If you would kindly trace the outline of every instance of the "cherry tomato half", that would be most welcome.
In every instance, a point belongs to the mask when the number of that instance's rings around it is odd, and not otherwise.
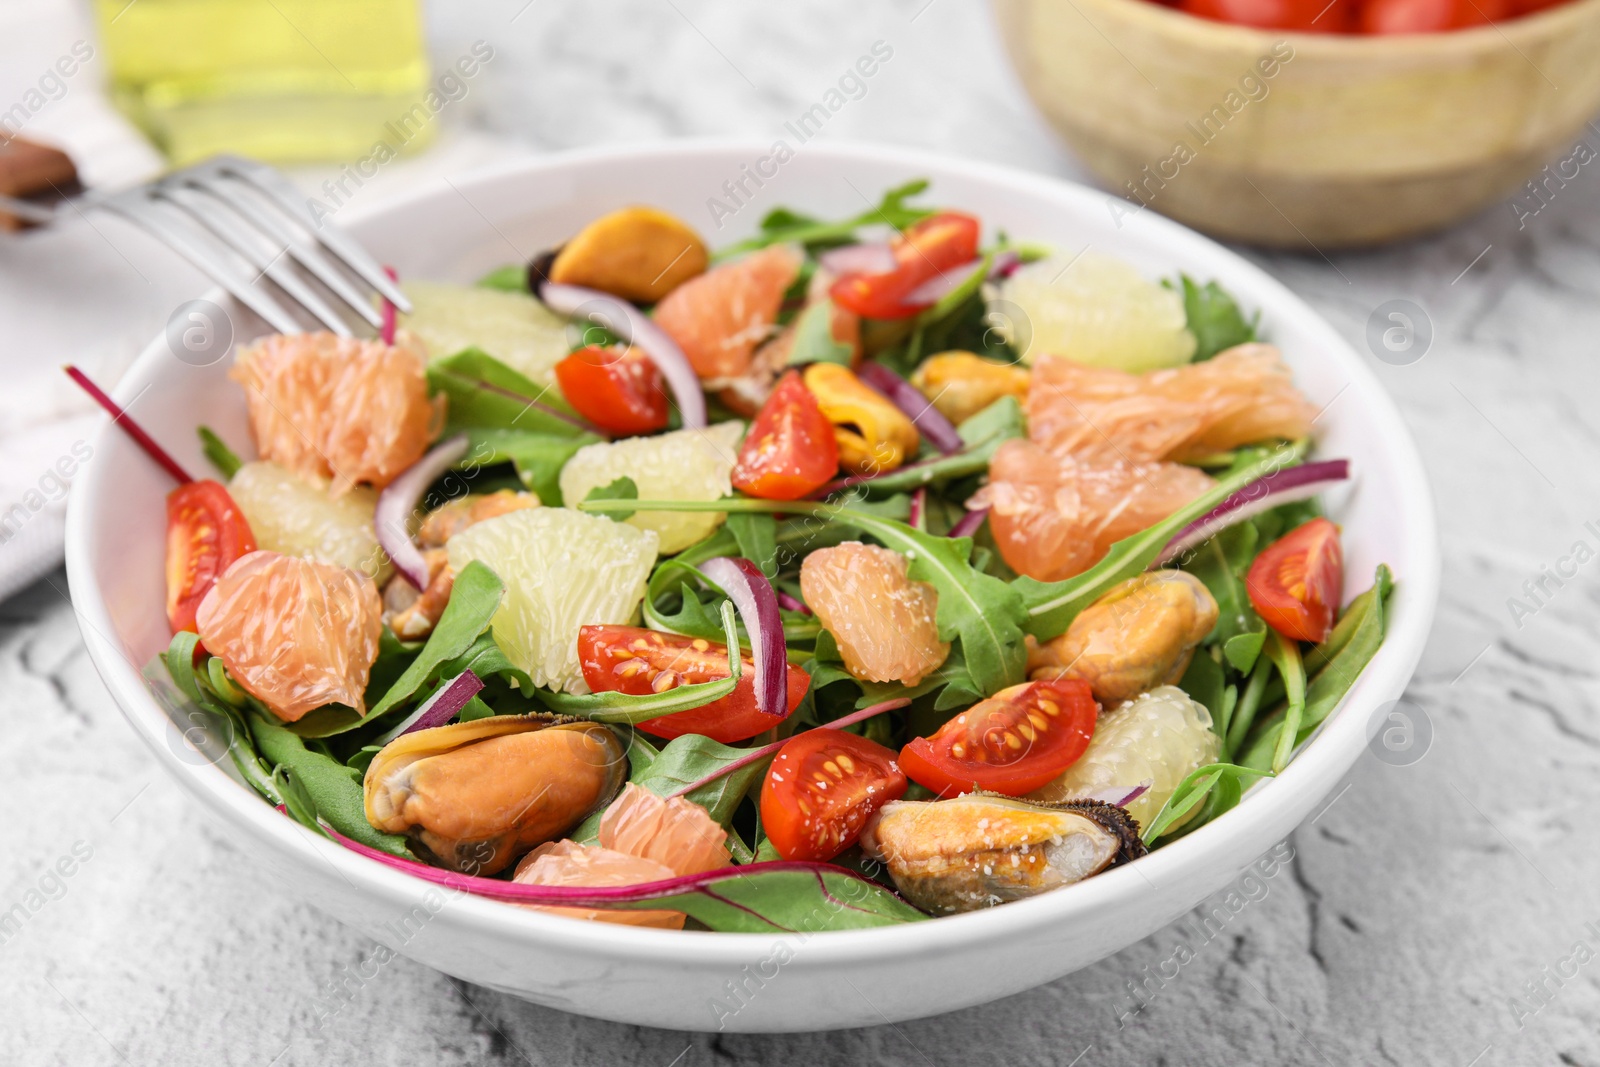
[[[904,795],[908,781],[896,763],[894,752],[863,737],[835,729],[817,728],[794,736],[777,754],[764,780],[760,802],[761,827],[784,860],[829,861],[856,841],[869,818],[879,807]]]
[[[1281,635],[1297,640],[1321,643],[1331,630],[1342,593],[1343,579],[1342,547],[1337,526],[1325,518],[1316,518],[1296,528],[1263,550],[1250,566],[1246,580],[1249,598],[1257,613]]]
[[[167,612],[173,632],[196,630],[196,608],[219,576],[238,558],[256,550],[256,543],[248,522],[223,485],[215,481],[205,480],[184,484],[168,493],[166,559]]]
[[[664,429],[668,425],[669,404],[661,372],[645,354],[634,348],[588,346],[572,353],[555,365],[555,374],[562,394],[580,415],[607,432],[618,435],[641,435]]]
[[[694,684],[728,678],[728,656],[725,644],[628,626],[596,625],[580,627],[577,645],[584,679],[595,692],[622,692],[637,695],[666,691],[680,684]],[[739,682],[733,693],[697,708],[642,722],[637,729],[668,740],[687,733],[700,733],[724,744],[745,740],[778,724],[782,718],[756,710],[753,661],[746,657]],[[792,665],[787,667],[787,715],[792,713],[808,691],[809,677],[805,671]]]
[[[1180,9],[1193,15],[1218,21],[1269,29],[1279,29],[1318,33],[1342,33],[1352,30],[1355,11],[1354,0],[1180,0]]]
[[[776,500],[797,500],[810,494],[832,479],[838,470],[839,454],[833,424],[824,416],[814,395],[806,388],[798,372],[790,370],[779,380],[750,427],[731,475],[732,486],[752,496]]]
[[[1359,20],[1360,33],[1390,35],[1439,32],[1481,25],[1511,17],[1513,13],[1510,0],[1366,0],[1362,7]]]
[[[1083,754],[1092,737],[1099,708],[1087,683],[1081,679],[1054,679],[1021,684],[1004,689],[951,719],[931,737],[912,739],[900,752],[900,763],[909,778],[946,797],[976,788],[1014,796],[1024,795],[1056,779]]]
[[[855,273],[843,275],[830,286],[830,295],[836,304],[865,318],[885,320],[906,318],[916,314],[928,305],[908,303],[906,299],[916,288],[940,274],[970,261],[977,256],[980,223],[974,216],[953,212],[945,212],[924,219],[909,227],[892,247],[897,266],[891,271],[874,274]]]

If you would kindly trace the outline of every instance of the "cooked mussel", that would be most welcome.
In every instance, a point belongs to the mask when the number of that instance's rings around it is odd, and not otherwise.
[[[937,801],[898,801],[885,805],[868,824],[859,842],[867,854],[884,862],[897,888],[914,906],[936,915],[974,910],[1027,897],[1082,880],[1110,866],[1146,854],[1136,825],[1123,809],[1093,800],[1045,804],[980,792]]]
[[[365,814],[374,828],[408,837],[415,851],[429,861],[464,873],[495,874],[537,844],[562,837],[590,814],[606,806],[622,788],[629,770],[625,752],[614,732],[600,724],[546,713],[487,718],[403,734],[383,748],[372,760],[364,781]]]

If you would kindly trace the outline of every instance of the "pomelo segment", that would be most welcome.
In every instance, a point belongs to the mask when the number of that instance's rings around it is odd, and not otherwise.
[[[880,682],[898,681],[911,687],[944,662],[951,645],[939,639],[936,621],[937,593],[930,583],[910,581],[906,557],[888,549],[854,541],[812,552],[801,565],[800,580],[804,599],[836,641],[847,670],[858,679]]]
[[[495,641],[515,666],[527,672],[535,684],[585,694],[577,647],[578,631],[585,624],[627,624],[634,620],[656,557],[659,539],[656,533],[564,508],[519,509],[478,523],[451,537],[446,547],[450,569],[459,574],[473,559],[483,562],[503,580],[507,590],[492,623]]]
[[[374,522],[377,493],[366,487],[356,487],[340,497],[330,496],[325,483],[314,484],[275,463],[260,461],[243,464],[228,485],[229,492],[247,519],[260,549],[349,567],[375,579],[381,585],[393,571],[390,561],[378,542]]]
[[[420,458],[443,424],[443,401],[434,402],[428,395],[423,352],[405,335],[393,346],[324,333],[269,335],[242,349],[228,375],[244,387],[254,441],[261,456],[311,480],[331,480],[330,494],[339,497],[361,482],[381,489]]]
[[[570,348],[566,322],[530,295],[475,287],[428,282],[408,282],[403,288],[413,304],[413,313],[401,317],[401,323],[421,340],[430,359],[443,359],[470,347],[477,347],[541,385],[550,385],[554,380],[554,365],[566,356]]]
[[[364,690],[377,655],[382,626],[380,597],[371,579],[351,569],[324,562],[294,558],[269,551],[256,551],[240,558],[219,578],[196,612],[198,633],[208,652],[220,658],[234,680],[284,721],[293,722],[326,703],[340,703],[365,713]]]
[[[775,245],[718,267],[679,286],[656,306],[655,321],[678,343],[701,379],[722,383],[746,373],[756,347],[772,335],[785,292],[797,278],[804,257],[796,247]]]
[[[1052,452],[1090,462],[1142,463],[1159,460],[1191,460],[1274,438],[1293,440],[1309,435],[1317,409],[1297,390],[1276,346],[1252,343],[1231,348],[1202,363],[1140,375],[1083,366],[1068,359],[1046,358],[1035,365],[1026,404],[1031,438]]]
[[[606,848],[563,840],[540,845],[519,862],[513,880],[522,884],[540,886],[608,887],[634,885],[671,879],[676,873],[664,864]],[[593,909],[536,905],[520,905],[531,909],[571,918],[661,929],[682,929],[686,918],[683,913],[669,910]]]
[[[1094,565],[1115,542],[1146,528],[1210,489],[1214,480],[1196,468],[1170,463],[1085,463],[1072,458],[1058,459],[1034,443],[1018,439],[1004,443],[990,462],[990,482],[967,503],[969,508],[990,507],[989,525],[1003,560],[1016,571],[1042,581],[1059,581],[1077,574]]]
[[[1088,250],[1074,259],[1047,258],[1022,267],[1000,286],[999,299],[1015,307],[995,306],[991,308],[1004,338],[1021,351],[1024,362],[1033,363],[1046,354],[1063,357],[1088,365],[1138,371],[1180,365],[1193,358],[1197,341],[1187,328],[1183,301],[1177,293],[1145,278],[1124,261]]]
[[[589,445],[578,450],[561,470],[559,482],[563,500],[571,506],[583,500],[589,492],[626,476],[635,482],[640,499],[707,501],[720,499],[731,493],[730,475],[745,425],[732,420],[702,429],[684,429],[655,436],[629,438]],[[675,553],[709,536],[727,517],[722,513],[671,512],[638,512],[626,520],[629,525],[659,534],[661,554]]]

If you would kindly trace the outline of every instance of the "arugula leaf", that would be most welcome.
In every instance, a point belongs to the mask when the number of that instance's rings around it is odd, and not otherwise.
[[[925,485],[938,484],[987,471],[991,459],[1002,443],[1010,439],[1025,436],[1025,422],[1020,404],[1014,397],[1006,395],[961,423],[956,429],[966,446],[948,455],[936,454],[906,465],[890,473],[857,481],[846,480],[851,488],[873,495],[908,492]]]
[[[1225,680],[1223,669],[1204,647],[1196,650],[1187,669],[1177,685],[1192,699],[1206,707],[1211,714],[1214,724],[1218,721],[1223,707]],[[1225,726],[1217,731],[1225,734]]]
[[[469,669],[486,681],[492,678],[514,680],[522,693],[531,692],[534,687],[530,676],[512,663],[495,641],[492,627],[478,636],[466,650],[458,656],[439,665],[434,675],[438,678],[452,678]]]
[[[1214,763],[1196,769],[1181,781],[1167,802],[1142,835],[1147,845],[1160,837],[1177,822],[1189,815],[1216,789],[1225,783],[1232,786],[1232,798],[1235,805],[1242,794],[1242,780],[1272,776],[1270,771],[1222,763]]]
[[[440,672],[446,664],[464,655],[487,629],[502,600],[505,585],[491,569],[479,561],[472,561],[456,576],[449,600],[432,633],[416,657],[369,713],[365,721],[371,721],[414,698],[424,686],[432,684],[445,675]]]
[[[411,856],[403,837],[378,831],[366,820],[361,775],[331,757],[307,748],[301,738],[281,724],[253,709],[248,712],[251,733],[261,754],[286,774],[295,787],[297,801],[314,807],[316,815],[344,835],[378,850],[402,857]]]
[[[201,678],[194,666],[196,654],[200,647],[197,634],[184,630],[174,636],[167,649],[142,672],[173,715],[182,715],[190,725],[181,732],[199,731],[205,742],[224,737],[228,756],[245,782],[273,805],[281,803],[281,795],[273,784],[270,769],[263,764],[250,741],[250,735],[239,709],[217,696]],[[172,695],[162,683],[162,670],[180,692]],[[220,662],[211,657],[206,659],[207,671],[211,662]]]
[[[1266,628],[1251,604],[1244,579],[1260,544],[1257,527],[1253,522],[1247,521],[1224,530],[1194,550],[1193,556],[1183,561],[1182,568],[1200,580],[1208,589],[1219,608],[1217,621],[1206,642],[1220,644],[1229,663],[1238,672],[1248,674],[1261,650]]]
[[[1282,726],[1272,760],[1272,773],[1280,773],[1290,760],[1306,704],[1306,674],[1297,643],[1284,638],[1282,634],[1272,631],[1265,653],[1278,671],[1285,685],[1287,701]]]
[[[689,733],[673,739],[647,763],[633,770],[630,781],[661,797],[680,795],[706,809],[714,821],[725,826],[729,824],[738,806],[751,787],[760,781],[770,759],[758,760],[718,776],[691,792],[680,794],[680,790],[711,775],[749,755],[749,750],[725,745],[699,734]],[[598,830],[598,818],[593,818],[594,830]],[[589,839],[573,834],[575,841]]]
[[[1197,347],[1192,361],[1203,361],[1230,347],[1256,340],[1260,312],[1248,322],[1233,297],[1214,281],[1201,286],[1184,273],[1180,279],[1188,329],[1196,337]]]
[[[622,500],[639,498],[637,486],[631,477],[622,476],[603,486],[594,487],[586,496],[584,500]],[[609,516],[620,522],[630,517],[632,512],[611,512]]]
[[[787,363],[791,366],[801,366],[812,363],[826,362],[850,366],[853,355],[853,346],[838,341],[834,338],[832,324],[834,308],[832,301],[826,298],[811,303],[794,320],[793,342]]]
[[[561,506],[563,502],[559,481],[560,471],[579,449],[602,440],[597,434],[566,435],[497,428],[466,430],[470,448],[455,468],[473,471],[500,463],[512,463],[523,487],[534,492],[544,506]]]
[[[729,515],[724,525],[737,542],[739,555],[757,565],[769,580],[777,576],[776,518],[772,515],[755,513],[735,513]]]
[[[510,264],[495,269],[482,276],[474,283],[475,287],[526,294],[529,292],[527,266]]]
[[[197,431],[202,444],[203,454],[222,475],[223,480],[231,480],[243,464],[241,460],[217,434],[208,427],[201,425]]]
[[[877,206],[853,217],[838,221],[826,222],[783,208],[775,209],[762,219],[760,235],[720,250],[714,258],[719,260],[779,243],[798,242],[812,248],[851,243],[858,228],[874,225],[887,225],[899,231],[935,213],[932,209],[912,208],[905,202],[925,191],[929,185],[928,179],[915,179],[887,191]]]
[[[1147,529],[1115,543],[1099,563],[1081,574],[1060,582],[1046,583],[1024,576],[1011,583],[1025,603],[1027,632],[1043,641],[1063,633],[1076,615],[1117,584],[1146,570],[1176,534],[1195,519],[1205,514],[1233,492],[1274,470],[1294,465],[1304,455],[1305,443],[1301,441],[1260,457],[1220,479],[1211,490]]]
[[[451,356],[432,361],[426,369],[430,391],[444,393],[447,398],[447,433],[489,428],[512,429],[570,437],[588,432],[555,389],[541,386],[479,348],[470,347]]]

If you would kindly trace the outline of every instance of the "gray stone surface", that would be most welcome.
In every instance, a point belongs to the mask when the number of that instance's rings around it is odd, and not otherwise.
[[[1181,923],[1085,971],[1024,995],[941,1018],[852,1032],[774,1037],[688,1035],[586,1021],[463,984],[401,959],[384,968],[338,1016],[318,1025],[317,996],[372,950],[371,943],[263,884],[235,843],[219,836],[166,779],[123,723],[85,657],[60,572],[0,607],[0,805],[8,832],[0,856],[0,911],[42,887],[42,907],[0,946],[0,1061],[46,1064],[606,1063],[662,1067],[713,1063],[1060,1064],[1600,1064],[1600,965],[1574,946],[1600,947],[1600,897],[1593,812],[1600,799],[1599,562],[1590,561],[1519,619],[1507,603],[1581,541],[1599,549],[1600,423],[1592,408],[1600,389],[1600,180],[1587,170],[1523,228],[1503,205],[1445,235],[1373,254],[1256,256],[1361,347],[1372,309],[1395,297],[1418,302],[1436,331],[1430,352],[1409,366],[1374,365],[1399,401],[1421,445],[1438,499],[1446,564],[1439,622],[1409,694],[1435,734],[1426,758],[1404,767],[1364,757],[1331,804],[1291,838],[1295,861],[1270,880],[1238,886],[1247,904],[1169,980],[1153,979],[1185,936]],[[659,0],[617,6],[483,1],[435,5],[433,48],[446,61],[482,37],[499,51],[453,122],[545,151],[595,143],[710,133],[776,135],[877,38],[893,42],[895,58],[824,134],[911,144],[1073,177],[1076,168],[1019,94],[982,9],[968,0],[915,0],[877,7],[834,0],[787,6]],[[79,842],[76,873],[56,883],[46,873]],[[1141,1011],[1129,983],[1146,983]]]

